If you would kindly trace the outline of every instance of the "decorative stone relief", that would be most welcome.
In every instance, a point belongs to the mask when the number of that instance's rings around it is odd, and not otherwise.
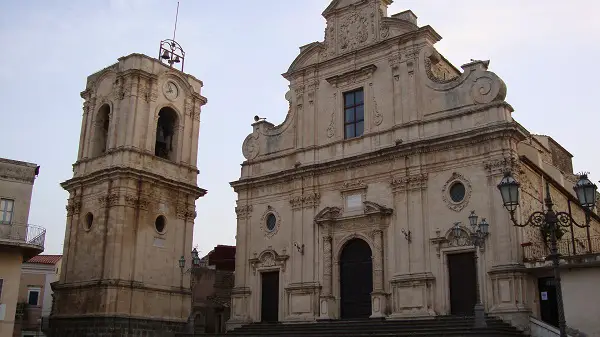
[[[264,233],[265,237],[270,238],[277,234],[281,224],[281,218],[279,214],[273,207],[269,205],[261,218],[261,229]],[[269,214],[273,214],[275,216],[276,220],[275,226],[271,231],[267,226],[267,218]]]
[[[438,61],[436,63],[432,62],[432,57],[426,57],[424,62],[425,64],[425,71],[428,78],[432,81],[439,83],[447,83],[452,81],[459,76],[450,66],[438,58],[433,58],[434,61]]]
[[[519,160],[514,157],[505,157],[501,158],[484,161],[484,167],[488,173],[488,175],[494,176],[498,175],[502,175],[506,172],[511,172],[515,175],[519,173],[520,169],[519,168]]]
[[[383,39],[387,38],[389,35],[389,26],[385,24],[382,24],[380,28],[380,37]]]
[[[267,249],[258,255],[255,252],[255,257],[249,260],[251,266],[254,274],[256,274],[256,270],[265,269],[279,268],[284,273],[286,266],[286,262],[290,256],[284,253],[280,255],[275,251],[271,249]]]
[[[235,207],[235,211],[237,215],[237,219],[242,220],[249,218],[252,212],[252,208],[253,209],[252,205],[241,205],[243,206],[239,206]]]
[[[293,209],[310,208],[314,208],[318,207],[320,200],[320,194],[316,192],[312,192],[314,193],[309,193],[294,197],[290,199],[290,203]]]
[[[149,202],[150,204],[149,200],[143,197],[137,198],[136,196],[127,194],[126,196],[125,194],[125,201],[126,205],[131,207],[138,208],[145,210],[149,209],[148,208]]]
[[[323,239],[323,256],[324,262],[323,260],[324,265],[323,296],[330,296],[332,293],[332,236],[325,236]]]
[[[79,214],[81,209],[81,203],[79,200],[75,200],[72,198],[70,199],[69,199],[67,204],[66,207],[67,212],[67,216],[71,216],[77,214]]]
[[[341,18],[340,31],[339,30],[338,41],[339,47],[341,51],[350,51],[365,44],[369,40],[368,19],[368,14],[364,12],[352,11],[352,12]]]
[[[253,132],[253,133],[247,136],[243,143],[242,150],[243,154],[246,159],[251,160],[257,157],[259,153],[259,146],[257,141],[259,134],[258,132]]]
[[[340,217],[342,213],[342,209],[338,207],[326,207],[318,213],[315,217],[315,221],[316,223],[320,223],[334,220]]]
[[[118,204],[119,200],[119,195],[115,193],[109,193],[109,194],[102,196],[98,198],[98,201],[102,208],[103,207],[110,207],[115,205]]]
[[[453,172],[451,177],[445,183],[442,188],[442,198],[449,208],[454,211],[458,212],[465,208],[469,202],[472,190],[471,184],[469,180],[465,178],[461,173]],[[462,183],[465,189],[464,196],[461,201],[456,201],[452,200],[450,193],[450,188],[456,183]]]
[[[329,125],[327,128],[327,136],[328,138],[332,138],[335,134],[335,114],[333,111],[331,115],[331,120]]]
[[[392,178],[391,183],[390,183],[394,192],[402,192],[410,190],[421,190],[426,189],[427,185],[428,176],[425,172],[421,174],[411,175],[402,177]]]
[[[375,126],[379,126],[382,123],[383,119],[383,115],[379,112],[376,100],[375,101],[375,97],[374,96],[372,101],[373,103],[373,123]]]
[[[456,236],[452,227],[448,230],[444,236],[440,236],[441,233],[439,229],[436,232],[436,237],[430,239],[430,242],[436,246],[436,251],[438,258],[441,253],[441,249],[451,247],[467,247],[472,245],[470,231],[469,229],[463,226],[460,226],[461,230],[460,235]]]
[[[324,54],[323,54],[325,58],[331,57],[335,56],[336,52],[335,43],[336,40],[335,35],[335,30],[333,22],[332,24],[328,24],[325,30],[325,38],[324,40],[326,48]]]

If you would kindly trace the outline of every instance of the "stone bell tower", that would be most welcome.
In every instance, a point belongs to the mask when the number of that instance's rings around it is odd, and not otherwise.
[[[74,176],[60,185],[69,192],[62,273],[53,287],[55,299],[50,322],[51,336],[108,336],[155,336],[183,330],[190,314],[190,275],[183,273],[178,264],[178,258],[191,252],[196,200],[207,192],[197,186],[197,155],[201,107],[208,102],[201,94],[202,82],[183,71],[184,53],[174,39],[161,42],[160,54],[157,59],[140,54],[133,54],[119,58],[118,62],[88,77],[86,88],[81,94],[84,104],[78,155],[73,167]]]

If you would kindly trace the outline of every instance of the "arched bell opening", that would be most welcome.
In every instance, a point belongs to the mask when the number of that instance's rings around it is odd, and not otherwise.
[[[164,107],[159,111],[156,130],[155,153],[156,156],[173,161],[176,161],[176,152],[178,121],[178,116],[176,111],[169,107]]]
[[[95,157],[99,156],[105,153],[108,149],[109,132],[110,120],[110,108],[109,104],[103,104],[98,111],[94,123],[93,141],[92,150],[92,156]]]

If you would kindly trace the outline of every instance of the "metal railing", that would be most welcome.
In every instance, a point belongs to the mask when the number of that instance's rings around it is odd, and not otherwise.
[[[42,249],[44,248],[45,240],[46,229],[42,227],[34,225],[24,224],[12,224],[0,223],[0,242],[5,241],[31,245],[36,246]]]
[[[600,253],[600,236],[591,237],[575,238],[574,240],[570,238],[561,239],[557,243],[558,252],[563,256],[570,256]],[[548,245],[543,242],[534,242],[523,245],[524,257],[525,262],[534,261],[543,261],[550,253]]]

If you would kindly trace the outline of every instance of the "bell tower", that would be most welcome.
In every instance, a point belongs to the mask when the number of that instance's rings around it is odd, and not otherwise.
[[[191,309],[190,274],[183,274],[178,264],[178,258],[191,252],[196,200],[207,192],[197,186],[197,155],[201,108],[208,100],[201,95],[202,81],[182,71],[185,55],[175,40],[161,41],[158,59],[137,53],[119,58],[118,62],[88,77],[86,87],[81,96],[84,100],[79,149],[73,168],[73,177],[60,185],[69,192],[62,272],[59,281],[52,285],[55,298],[50,323],[51,336],[98,336],[101,330],[103,336],[160,336],[164,333],[183,331]]]

